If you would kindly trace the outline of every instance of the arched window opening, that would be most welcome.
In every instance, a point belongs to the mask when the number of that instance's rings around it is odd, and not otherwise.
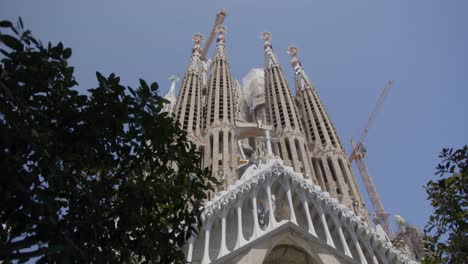
[[[336,171],[333,165],[334,165],[332,160],[329,156],[327,159],[327,161],[328,167],[332,175],[333,181],[334,181],[336,186],[336,191],[338,195],[342,194],[341,188],[338,182],[337,177]]]
[[[224,147],[223,148],[224,144],[224,133],[223,131],[219,131],[218,151],[218,164],[221,168],[223,165],[224,155],[223,151]]]
[[[325,173],[325,171],[322,160],[318,158],[317,160],[319,165],[321,176],[322,174],[322,178],[324,182],[324,186],[325,186],[327,191],[330,191],[330,188],[329,183],[327,177]]]
[[[286,147],[288,158],[291,162],[292,160],[292,156],[291,149],[289,141],[289,139],[285,139],[285,141],[284,139]]]

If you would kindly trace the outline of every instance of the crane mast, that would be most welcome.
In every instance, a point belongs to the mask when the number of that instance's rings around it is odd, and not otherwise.
[[[214,25],[213,26],[210,34],[208,38],[202,51],[201,58],[201,60],[205,61],[206,60],[206,56],[211,45],[214,39],[216,27],[219,25],[221,25],[224,21],[225,16],[227,16],[227,11],[224,9],[222,9],[218,11],[216,16]]]
[[[393,84],[392,81],[388,81],[388,82],[381,94],[377,103],[369,119],[366,127],[361,135],[357,144],[356,145],[352,139],[351,142],[353,150],[349,158],[349,162],[355,161],[360,172],[362,179],[371,201],[378,222],[382,227],[386,234],[391,237],[393,233],[390,225],[388,219],[390,215],[385,210],[382,203],[372,179],[369,175],[365,164],[363,159],[366,155],[366,151],[363,145],[363,141],[367,135],[370,128],[373,124],[377,115],[381,108],[386,96]]]

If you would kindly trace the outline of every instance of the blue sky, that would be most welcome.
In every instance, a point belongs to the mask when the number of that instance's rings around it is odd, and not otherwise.
[[[333,0],[275,1],[206,1],[126,1],[35,1],[13,0],[0,2],[0,18],[13,20],[20,16],[33,34],[44,42],[62,42],[74,50],[70,63],[76,67],[76,75],[82,92],[96,85],[95,71],[105,74],[116,73],[126,85],[137,86],[139,78],[158,82],[163,93],[170,85],[168,78],[171,74],[183,74],[191,51],[193,33],[200,32],[208,36],[218,9],[227,8],[229,16],[225,19],[227,48],[232,71],[235,78],[240,79],[252,68],[263,67],[263,50],[260,32],[269,30],[273,35],[272,44],[292,85],[293,74],[286,51],[289,44],[299,47],[302,64],[315,85],[348,152],[350,148],[349,139],[359,137],[386,81],[394,79],[394,85],[388,96],[380,113],[365,142],[368,153],[366,163],[387,211],[392,214],[400,214],[410,223],[423,227],[432,211],[422,186],[434,177],[438,153],[443,147],[460,147],[467,143],[468,83],[468,2],[463,0],[400,0],[384,1],[366,0],[344,1]]]

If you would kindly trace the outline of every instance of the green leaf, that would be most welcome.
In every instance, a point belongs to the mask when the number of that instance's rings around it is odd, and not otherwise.
[[[70,58],[72,54],[72,50],[70,48],[66,48],[65,50],[64,48],[63,54],[63,58],[66,59]]]
[[[23,45],[22,45],[20,41],[16,39],[16,38],[9,35],[0,35],[0,41],[2,42],[7,46],[17,51],[22,50]]]
[[[56,47],[59,51],[63,51],[63,43],[61,42],[60,41]]]
[[[5,21],[0,21],[0,27],[12,27],[12,23],[10,21],[4,20]]]
[[[104,83],[106,80],[104,76],[99,72],[96,72],[96,76],[98,80],[100,85]]]
[[[33,136],[35,137],[39,137],[39,134],[36,129],[32,128],[32,130],[31,131]]]
[[[146,90],[149,89],[148,85],[147,84],[143,79],[139,79],[140,85],[140,86]]]
[[[155,82],[151,84],[151,91],[153,91],[153,92],[158,90],[158,88],[159,88],[157,83]]]
[[[9,58],[11,58],[10,52],[9,54],[7,51],[6,51],[2,49],[0,49],[0,53],[1,53],[5,56]]]

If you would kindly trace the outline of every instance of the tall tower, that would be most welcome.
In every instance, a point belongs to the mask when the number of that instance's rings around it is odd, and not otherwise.
[[[355,178],[352,172],[351,167],[335,129],[318,95],[309,78],[305,72],[298,57],[299,50],[296,47],[290,46],[288,52],[292,58],[291,63],[295,72],[295,83],[300,103],[300,109],[309,147],[309,154],[315,175],[322,189],[328,192],[346,206],[365,218],[369,223],[369,216]]]
[[[200,56],[201,52],[200,45],[203,41],[203,36],[199,33],[194,34],[192,39],[195,44],[192,50],[191,58],[184,75],[179,95],[178,95],[175,107],[175,118],[180,124],[183,129],[187,131],[188,135],[188,139],[199,146],[201,146],[203,142],[202,137],[202,84],[203,66],[200,60]]]
[[[292,95],[277,57],[273,52],[270,33],[263,33],[265,60],[264,69],[253,69],[243,80],[243,86],[232,77],[226,52],[224,35],[226,30],[217,17],[210,39],[216,38],[216,48],[212,61],[207,63],[200,61],[202,36],[197,33],[194,37],[195,45],[174,110],[174,115],[189,135],[191,140],[196,141],[204,154],[203,164],[211,169],[214,177],[221,183],[216,189],[214,195],[208,194],[198,232],[192,233],[183,249],[188,263],[321,263],[334,264],[371,263],[416,264],[392,245],[390,241],[369,225],[369,218],[349,163],[335,130],[315,90],[297,58],[298,48],[289,48],[295,75],[296,96]],[[208,77],[206,64],[211,64]],[[172,98],[173,86],[167,97]],[[238,152],[243,156],[238,163]]]
[[[267,32],[262,32],[262,39],[264,40],[265,60],[264,70],[265,78],[265,95],[267,112],[267,122],[273,126],[274,136],[278,138],[279,142],[274,145],[275,153],[280,156],[286,165],[293,167],[295,171],[301,173],[307,178],[314,178],[307,156],[306,140],[302,132],[302,128],[297,109],[287,82],[282,69],[276,56],[273,52],[272,46],[270,42],[271,38],[271,33]]]
[[[224,33],[226,32],[226,28],[219,24],[216,28],[216,33],[218,34],[215,54],[210,67],[210,75],[207,86],[207,96],[206,100],[207,107],[205,119],[205,143],[206,145],[204,158],[206,167],[211,167],[213,173],[222,183],[221,189],[227,188],[227,186],[235,182],[237,179],[236,175],[237,163],[236,157],[235,122],[233,84],[225,47]]]

